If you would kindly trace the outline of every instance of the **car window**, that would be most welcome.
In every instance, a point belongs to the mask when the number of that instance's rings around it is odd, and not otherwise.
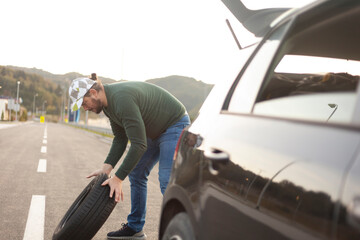
[[[254,107],[253,114],[262,115],[325,122],[350,123],[352,119],[356,101],[356,93],[359,77],[360,61],[350,61],[339,59],[310,56],[285,55],[280,61],[269,79],[265,84]]]
[[[291,27],[282,40],[276,54],[271,63],[267,65],[267,72],[253,106],[252,113],[256,115],[313,121],[327,123],[353,124],[358,122],[359,105],[358,86],[360,71],[360,55],[357,49],[360,41],[360,35],[354,33],[359,30],[349,22],[359,22],[359,9],[343,8],[338,13],[330,16],[324,13],[315,17],[311,11],[307,14],[303,14],[294,19]]]
[[[290,24],[290,23],[284,25],[272,33],[272,34],[261,46],[254,57],[251,61],[249,65],[241,76],[235,81],[236,87],[232,95],[231,99],[229,99],[229,104],[227,107],[227,102],[225,102],[223,109],[228,109],[229,112],[240,113],[251,113],[251,112],[259,90],[268,70],[269,66],[273,60],[273,59]]]
[[[234,113],[249,114],[290,119],[315,121],[325,123],[355,124],[360,122],[360,100],[358,86],[360,71],[360,53],[357,49],[360,38],[357,27],[348,23],[360,21],[359,9],[343,8],[330,17],[327,13],[314,15],[321,7],[294,17],[274,28],[271,35],[260,45],[256,54],[246,68],[240,74],[223,106],[223,110]]]

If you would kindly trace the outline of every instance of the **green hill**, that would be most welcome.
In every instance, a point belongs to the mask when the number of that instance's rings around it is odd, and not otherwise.
[[[19,98],[21,97],[23,101],[22,105],[29,111],[33,111],[33,107],[34,97],[37,92],[38,96],[36,98],[36,107],[40,110],[42,110],[42,104],[46,109],[47,113],[52,114],[59,115],[60,111],[62,90],[60,85],[41,76],[37,74],[33,73],[27,73],[21,70],[15,70],[11,68],[0,66],[0,84],[2,87],[0,90],[0,95],[3,97],[10,97],[15,99],[17,95],[17,82],[20,81],[19,90]],[[46,101],[46,104],[43,103]]]
[[[0,85],[3,87],[0,90],[0,95],[16,98],[16,93],[17,81],[21,81],[19,95],[24,100],[22,105],[32,112],[34,95],[38,93],[36,100],[36,106],[41,110],[42,104],[47,100],[46,109],[47,113],[56,115],[60,115],[60,110],[63,100],[63,92],[67,93],[67,89],[73,79],[80,77],[88,77],[81,74],[73,72],[61,75],[48,72],[40,69],[11,66],[0,66]],[[174,75],[162,78],[152,79],[146,81],[164,88],[171,93],[184,104],[192,119],[195,118],[203,102],[211,90],[213,86],[189,77],[179,76]],[[116,82],[116,80],[99,76],[99,78],[104,84]]]
[[[152,79],[146,81],[157,85],[165,89],[171,93],[183,103],[192,119],[195,118],[202,104],[208,95],[211,90],[213,86],[205,83],[201,81],[198,81],[193,78],[186,77],[182,76],[178,76],[174,75],[175,76],[170,76],[162,78]]]
[[[41,76],[45,79],[50,80],[62,86],[64,86],[68,87],[71,81],[76,78],[83,77],[89,77],[75,72],[72,72],[64,74],[53,74],[49,72],[40,69],[34,68],[30,68],[11,66],[6,66],[6,67],[14,70],[18,70],[23,71],[27,73],[34,74]],[[117,81],[112,79],[99,76],[99,77],[103,83],[111,83]]]

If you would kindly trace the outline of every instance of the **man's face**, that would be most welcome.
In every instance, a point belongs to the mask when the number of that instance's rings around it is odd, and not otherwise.
[[[82,106],[84,109],[85,110],[91,111],[98,114],[102,111],[103,106],[100,100],[101,99],[94,99],[96,98],[92,95],[88,97],[84,97],[83,100]]]

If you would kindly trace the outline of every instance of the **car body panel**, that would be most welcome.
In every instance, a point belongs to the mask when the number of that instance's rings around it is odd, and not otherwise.
[[[197,143],[197,135],[192,134],[185,130],[178,141],[182,143],[179,147],[177,157],[173,165],[172,173],[162,204],[162,219],[167,218],[163,216],[168,213],[166,212],[172,211],[176,213],[183,210],[189,213],[189,218],[195,227],[194,232],[200,232],[197,228],[200,218],[199,188],[200,182],[199,174],[201,170],[201,161],[198,160],[200,156],[198,151],[194,151]],[[165,229],[163,220],[160,224],[160,237]],[[177,206],[177,202],[181,202],[181,209]],[[186,164],[182,164],[182,159],[186,159]],[[186,176],[182,174],[186,172]]]
[[[359,76],[352,76],[350,80],[341,73],[331,73],[320,76],[307,73],[300,74],[278,73],[276,67],[286,55],[323,56],[359,60],[359,51],[353,49],[360,40],[360,33],[357,29],[360,19],[360,2],[353,0],[335,1],[331,0],[317,2],[284,17],[268,30],[260,43],[241,50],[239,62],[239,73],[234,80],[228,79],[221,84],[215,86],[203,105],[195,122],[184,131],[180,139],[171,177],[163,202],[159,239],[174,214],[183,211],[189,215],[196,239],[301,239],[360,239],[360,97]],[[296,99],[292,94],[275,96],[267,93],[274,77],[279,77],[281,82],[296,90]],[[316,115],[318,105],[326,109],[325,114]],[[315,109],[311,112],[305,112],[309,106]],[[281,105],[283,101],[288,104],[287,109]],[[309,86],[316,88],[313,92],[308,90]],[[286,77],[294,78],[288,83]],[[353,19],[355,25],[348,25]],[[306,103],[305,110],[300,108]]]
[[[339,205],[338,203],[337,228],[337,239],[359,239],[360,223],[360,187],[359,183],[360,179],[360,155],[359,150],[356,159],[349,164],[348,168],[351,169],[344,177],[344,189],[340,192],[341,200]]]
[[[252,117],[238,114],[235,122],[231,114],[223,114],[214,120],[214,127],[213,136],[209,136],[203,140],[202,149],[214,149],[218,152],[229,153],[229,162],[222,164],[218,163],[215,170],[211,169],[216,162],[204,158],[204,165],[202,175],[201,199],[202,217],[201,223],[203,236],[199,239],[217,239],[221,237],[228,237],[240,234],[251,236],[257,227],[255,223],[251,223],[252,228],[239,224],[247,219],[241,219],[244,205],[271,216],[275,219],[282,219],[281,235],[295,239],[303,239],[304,233],[294,235],[291,225],[303,224],[304,229],[308,228],[307,239],[314,237],[326,238],[331,236],[331,229],[333,209],[338,197],[342,175],[348,162],[352,159],[360,143],[359,133],[346,129],[320,127],[309,123],[293,122],[275,119],[271,121],[260,117]],[[226,215],[228,219],[226,228],[221,232],[208,227],[215,223],[210,221],[222,221],[216,209],[221,209],[222,214]],[[278,239],[278,232],[272,232],[266,231],[267,235]],[[324,222],[319,229],[310,229],[320,221]],[[265,236],[260,231],[258,238],[253,235],[252,239],[261,239]],[[262,220],[258,222],[261,229],[265,226]],[[287,135],[295,136],[290,142]],[[311,201],[315,204],[311,208]],[[316,151],[323,148],[325,151]]]
[[[199,116],[198,116],[196,121],[192,123],[191,127],[191,131],[196,134],[198,132],[211,128],[211,122],[208,126],[206,120],[210,117],[215,116],[221,112],[223,105],[223,101],[218,101],[221,99],[225,99],[233,84],[234,79],[223,79],[220,84],[216,84],[211,91],[202,106],[199,112]],[[238,61],[239,67],[240,71],[249,61],[249,60],[256,50],[259,45],[252,45],[252,46],[242,49]],[[238,79],[241,75],[241,72],[237,77]]]

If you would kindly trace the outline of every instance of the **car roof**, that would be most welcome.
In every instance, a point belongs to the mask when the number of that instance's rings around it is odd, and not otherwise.
[[[360,33],[359,29],[360,23],[360,1],[356,0],[342,0],[340,1],[330,0],[302,11],[296,14],[297,20],[292,32],[294,40],[303,43],[293,47],[291,54],[300,55],[306,55],[326,57],[353,60],[360,60],[360,51],[357,50],[360,42]]]

